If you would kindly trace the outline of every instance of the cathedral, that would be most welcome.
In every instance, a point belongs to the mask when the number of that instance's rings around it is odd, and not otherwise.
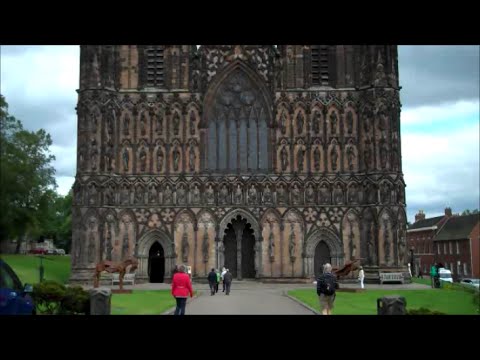
[[[402,170],[397,46],[371,45],[85,45],[81,47],[77,113],[78,117],[77,168],[74,190],[71,282],[92,282],[95,264],[103,260],[121,261],[132,255],[140,261],[136,276],[138,282],[169,282],[175,264],[190,265],[193,278],[205,278],[211,268],[229,267],[235,279],[255,279],[265,281],[309,281],[321,272],[323,263],[330,262],[335,268],[358,258],[364,267],[367,280],[378,281],[380,272],[407,272],[405,186]]]

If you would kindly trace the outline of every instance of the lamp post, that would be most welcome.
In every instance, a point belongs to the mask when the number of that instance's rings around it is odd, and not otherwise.
[[[413,245],[410,249],[410,260],[412,275],[416,273],[415,269],[414,260],[414,249]]]
[[[45,258],[41,255],[38,257],[40,258],[39,275],[39,279],[40,283],[43,282],[44,274],[43,258]]]

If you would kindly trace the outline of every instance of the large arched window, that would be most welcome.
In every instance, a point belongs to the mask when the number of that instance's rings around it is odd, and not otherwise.
[[[226,173],[253,172],[263,172],[268,170],[269,166],[268,145],[269,133],[267,125],[267,108],[259,90],[244,72],[240,70],[236,70],[221,83],[213,97],[212,108],[209,113],[206,146],[207,154],[206,165],[208,170]]]

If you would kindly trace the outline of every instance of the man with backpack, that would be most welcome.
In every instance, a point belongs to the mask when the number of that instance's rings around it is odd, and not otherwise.
[[[334,304],[336,289],[338,289],[338,284],[335,276],[332,272],[332,267],[330,263],[326,263],[323,268],[323,274],[318,277],[317,284],[317,293],[319,297],[321,310],[323,315],[330,315],[333,308]]]

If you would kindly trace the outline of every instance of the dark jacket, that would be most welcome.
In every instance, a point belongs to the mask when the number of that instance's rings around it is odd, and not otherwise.
[[[317,280],[317,293],[319,296],[322,292],[323,294],[324,285],[326,282],[330,282],[334,284],[334,288],[338,290],[339,286],[335,275],[331,273],[322,273]]]
[[[227,283],[231,283],[233,279],[233,277],[231,273],[230,272],[226,272],[228,273],[225,273],[224,278],[224,282]]]
[[[217,281],[217,277],[216,272],[212,271],[208,274],[208,282],[211,283],[216,283]]]

